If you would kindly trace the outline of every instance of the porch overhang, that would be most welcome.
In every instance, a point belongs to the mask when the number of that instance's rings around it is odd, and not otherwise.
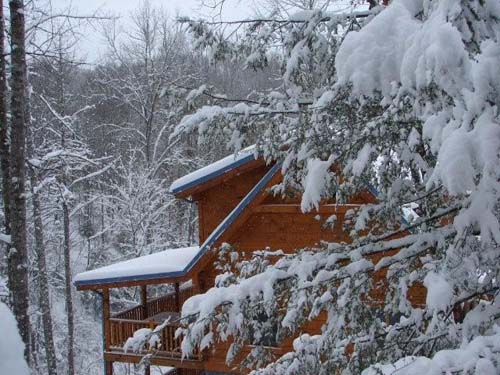
[[[160,252],[131,259],[77,274],[73,280],[74,284],[78,290],[126,287],[184,281],[190,278],[187,268],[197,256],[201,249],[197,246],[195,247],[189,247],[173,249],[167,249]]]

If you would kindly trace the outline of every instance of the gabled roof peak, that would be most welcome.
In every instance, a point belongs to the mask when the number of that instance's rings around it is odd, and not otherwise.
[[[174,181],[170,187],[170,193],[177,195],[189,195],[187,193],[193,189],[228,173],[249,163],[258,159],[255,152],[255,144],[242,150],[236,154],[232,154],[226,157],[188,174]]]

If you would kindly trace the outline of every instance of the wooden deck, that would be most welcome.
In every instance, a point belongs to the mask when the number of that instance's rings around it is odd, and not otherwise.
[[[175,332],[180,327],[179,320],[180,315],[179,308],[187,298],[193,295],[195,291],[191,288],[179,290],[179,294],[171,293],[125,311],[115,314],[109,318],[108,324],[109,328],[109,342],[104,354],[105,360],[111,362],[118,361],[122,362],[139,363],[145,355],[150,355],[152,365],[168,366],[197,369],[202,368],[202,353],[196,351],[191,358],[182,359],[181,343],[182,337],[175,338]],[[147,343],[141,351],[124,351],[125,342],[139,329],[146,328],[153,330],[158,326],[164,323],[169,318],[172,323],[166,325],[157,335],[153,345]]]

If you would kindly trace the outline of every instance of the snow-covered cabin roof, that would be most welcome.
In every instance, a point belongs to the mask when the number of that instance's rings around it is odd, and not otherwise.
[[[170,187],[170,193],[177,194],[207,182],[222,175],[231,171],[256,159],[255,156],[255,146],[253,145],[242,150],[236,155],[233,154],[197,170],[174,181]]]
[[[196,247],[189,247],[173,249],[169,249],[152,254],[143,256],[113,264],[92,270],[80,273],[75,277],[73,281],[76,286],[103,284],[131,281],[139,281],[152,279],[182,276],[184,270],[198,253],[200,249],[197,245]]]
[[[94,286],[115,283],[126,283],[130,284],[139,281],[144,281],[163,278],[185,277],[201,257],[210,249],[226,230],[231,226],[238,217],[280,169],[281,165],[278,163],[271,167],[265,175],[214,230],[200,247],[192,247],[166,250],[161,252],[136,258],[78,274],[73,280],[75,286],[80,287],[92,285]]]

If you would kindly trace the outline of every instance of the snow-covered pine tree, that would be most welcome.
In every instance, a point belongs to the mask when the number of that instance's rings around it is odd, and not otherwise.
[[[493,0],[452,1],[394,0],[385,8],[374,8],[363,21],[355,14],[339,15],[326,10],[303,10],[287,18],[262,18],[244,21],[238,30],[247,32],[237,40],[228,40],[219,23],[186,20],[199,45],[207,48],[214,60],[245,53],[247,66],[261,67],[269,55],[281,50],[283,73],[281,84],[272,92],[262,93],[256,102],[230,103],[226,106],[204,106],[180,123],[177,133],[197,131],[201,142],[220,132],[232,133],[231,145],[237,150],[245,144],[247,134],[261,133],[257,149],[269,160],[283,162],[284,180],[277,192],[299,188],[303,190],[302,210],[313,210],[322,198],[335,197],[339,202],[347,200],[350,194],[370,184],[378,190],[378,202],[355,213],[352,244],[328,244],[318,249],[302,249],[270,266],[259,258],[242,264],[217,287],[184,303],[185,322],[183,350],[188,355],[195,345],[208,346],[215,340],[234,339],[227,361],[257,332],[264,336],[269,325],[278,327],[277,338],[295,335],[294,350],[256,373],[271,374],[392,373],[397,368],[399,374],[442,372],[492,374],[500,370],[499,296],[500,190],[500,4]],[[388,266],[383,309],[366,302],[366,293],[373,288],[371,273]],[[301,324],[323,312],[328,316],[319,336],[300,335]],[[427,287],[426,308],[415,307],[406,299],[409,289],[421,283]],[[247,361],[254,365],[264,358],[264,347],[255,347]],[[403,224],[403,207],[418,207],[418,216]],[[261,322],[258,312],[264,309],[272,321]],[[470,307],[459,316],[454,314],[466,303]],[[343,179],[331,167],[340,166]],[[375,255],[385,255],[378,261],[371,261]],[[388,256],[386,250],[400,250]]]

